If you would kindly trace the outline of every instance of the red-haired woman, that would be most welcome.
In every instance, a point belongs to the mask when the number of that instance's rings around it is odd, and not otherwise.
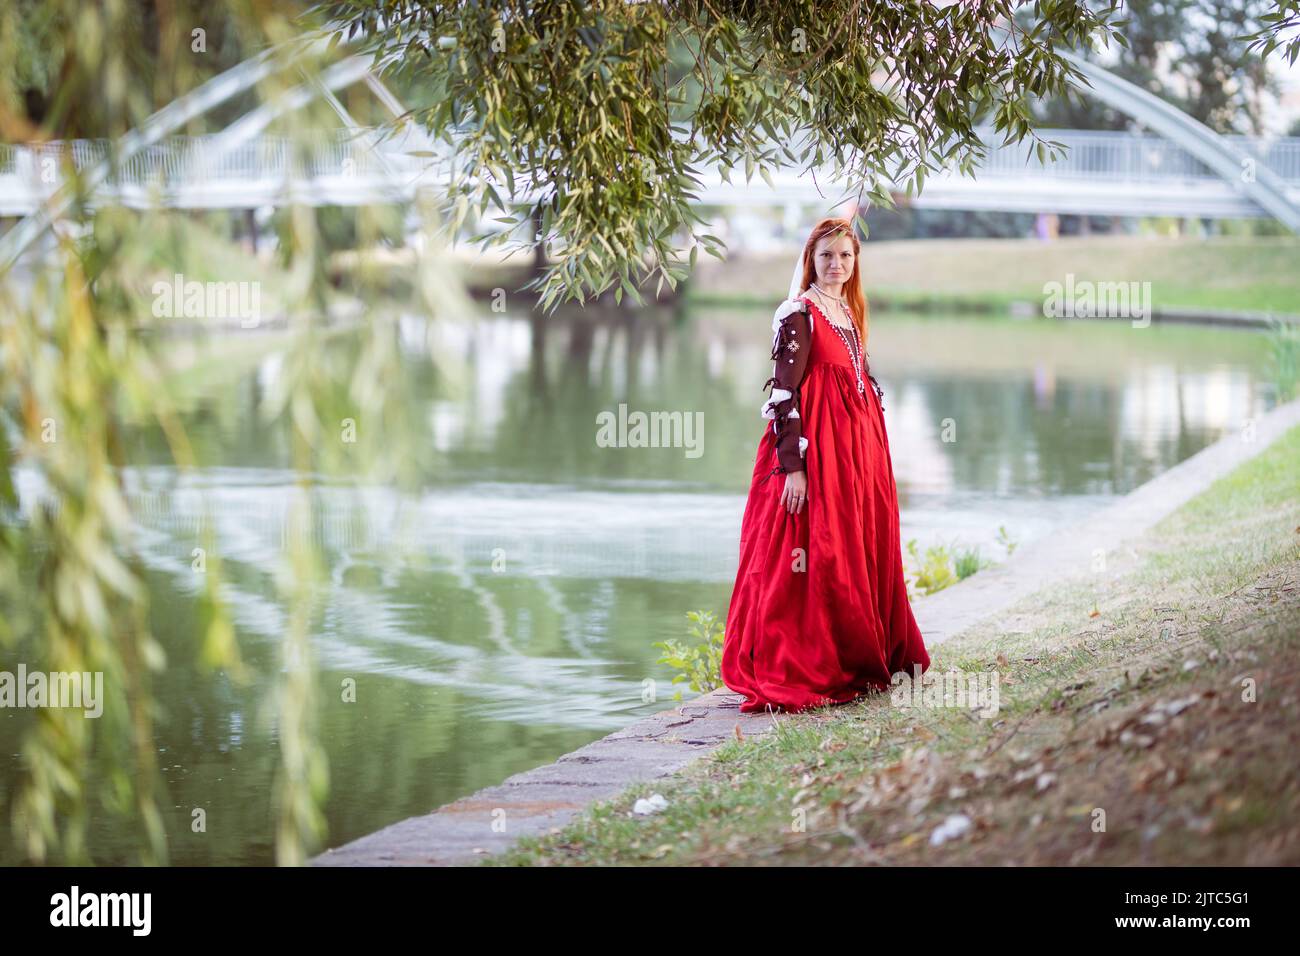
[[[781,710],[790,711],[853,700],[870,690],[887,690],[894,672],[929,669],[930,659],[908,601],[902,564],[897,496],[879,390],[866,359],[868,313],[860,281],[859,242],[849,221],[827,218],[816,225],[803,248],[798,295],[781,303],[774,318],[772,391],[762,413],[773,421],[760,440],[741,531],[739,568],[727,617],[721,675],[728,688],[745,696],[741,711]]]

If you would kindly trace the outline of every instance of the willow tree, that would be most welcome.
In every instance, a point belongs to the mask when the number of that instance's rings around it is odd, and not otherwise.
[[[610,289],[636,297],[648,278],[675,287],[701,248],[718,257],[723,251],[690,204],[709,168],[767,177],[778,166],[831,170],[832,185],[870,201],[889,204],[891,186],[919,192],[928,176],[943,167],[971,175],[985,148],[976,127],[990,120],[997,134],[1048,159],[1056,150],[1034,132],[1029,105],[1033,98],[1058,95],[1079,76],[1055,50],[1121,41],[1112,19],[1117,7],[1071,0],[962,0],[735,2],[666,0],[541,3],[513,0],[489,4],[424,0],[344,0],[326,5],[340,37],[355,39],[404,88],[423,91],[428,105],[413,110],[408,118],[454,146],[461,161],[452,193],[458,225],[472,208],[495,213],[508,229],[479,238],[485,247],[546,248],[551,264],[530,283],[544,307]],[[1032,12],[1031,26],[1016,22],[1021,7]]]
[[[79,163],[67,140],[86,138],[106,157],[104,181],[111,183],[140,132],[176,118],[169,106],[243,58],[258,56],[267,67],[256,84],[227,105],[227,120],[314,82],[339,54],[326,45],[302,4],[284,0],[233,0],[219,7],[197,0],[147,6],[125,0],[20,0],[0,7],[0,128],[6,144],[63,141],[40,155],[53,194],[25,221],[0,235],[0,669],[13,674],[15,660],[49,673],[103,673],[103,717],[97,721],[76,708],[41,706],[23,735],[18,778],[0,777],[0,802],[11,810],[14,843],[30,862],[93,863],[87,835],[92,814],[107,810],[135,827],[139,861],[160,864],[168,859],[167,832],[190,829],[189,810],[179,816],[166,795],[158,764],[159,694],[169,661],[151,628],[145,570],[137,545],[124,440],[127,422],[156,424],[179,471],[220,463],[200,460],[183,428],[161,340],[141,318],[151,313],[139,250],[155,248],[168,223],[159,211],[115,208],[96,188],[94,164]],[[288,611],[280,641],[281,676],[266,702],[280,756],[271,795],[277,862],[299,864],[323,838],[327,767],[314,722],[311,612],[327,580],[313,541],[314,476],[332,471],[409,484],[422,462],[420,443],[405,440],[412,426],[395,316],[373,309],[360,329],[359,348],[344,357],[327,350],[320,322],[330,284],[316,212],[293,203],[286,208],[278,251],[288,305],[284,363],[258,411],[288,434],[295,479],[282,565],[271,569]],[[195,656],[216,680],[248,677],[226,601],[220,544],[206,523],[192,543],[202,554],[202,577],[197,575]],[[319,106],[285,113],[274,130],[295,142],[310,143],[313,132],[338,126],[338,117]],[[346,417],[385,437],[364,462],[339,442],[337,422]],[[436,261],[419,268],[430,314],[459,301]],[[204,114],[188,114],[165,133],[208,129]],[[32,500],[20,502],[14,476],[29,480]],[[191,543],[182,541],[175,558],[191,563]],[[377,232],[363,207],[358,232]],[[15,154],[0,146],[0,166]]]
[[[700,249],[723,252],[690,206],[703,174],[714,166],[752,178],[785,164],[832,171],[824,185],[882,203],[898,183],[916,191],[942,165],[970,174],[985,148],[975,129],[989,119],[1000,136],[1048,156],[1052,148],[1032,130],[1030,99],[1059,92],[1075,75],[1055,49],[1111,42],[1113,10],[1070,0],[1041,0],[1031,26],[1018,25],[1011,0],[740,3],[707,2],[433,3],[422,0],[342,0],[306,11],[289,0],[230,0],[216,9],[238,53],[276,52],[307,31],[374,53],[377,70],[421,103],[406,119],[455,146],[454,177],[429,219],[454,235],[473,209],[496,212],[510,228],[483,243],[547,248],[550,264],[532,283],[544,308],[614,288],[619,301],[654,280],[676,286]],[[121,267],[154,227],[146,215],[92,205],[93,185],[65,162],[57,207],[32,265],[20,276],[0,263],[0,643],[31,648],[47,670],[106,673],[111,719],[93,726],[73,711],[44,708],[23,746],[24,777],[13,799],[15,834],[31,860],[87,861],[87,815],[96,798],[140,823],[143,861],[167,859],[162,789],[156,764],[154,683],[165,664],[148,622],[148,596],[123,483],[122,422],[126,414],[156,418],[180,467],[202,466],[181,427],[152,340],[137,329],[131,277]],[[8,142],[91,136],[108,142],[110,160],[139,126],[214,70],[213,61],[192,58],[196,29],[213,30],[213,5],[190,0],[148,6],[120,0],[22,0],[0,7],[0,131]],[[406,414],[394,322],[378,313],[368,315],[357,360],[340,364],[325,357],[313,317],[324,308],[327,279],[312,210],[291,208],[280,247],[293,305],[288,360],[262,411],[289,427],[300,490],[293,516],[304,526],[311,522],[310,476],[338,461],[329,426],[346,409],[396,435]],[[297,864],[321,838],[326,766],[312,720],[310,610],[321,583],[318,556],[305,546],[286,553],[284,677],[275,699],[281,758],[275,791],[277,860]],[[213,669],[237,673],[240,659],[214,555],[206,580],[200,654]],[[279,98],[328,62],[299,58],[260,82],[243,107]],[[461,306],[434,260],[420,265],[420,284],[432,315]],[[368,463],[372,477],[396,481],[418,447],[393,439]],[[18,519],[13,474],[21,466],[49,493],[27,523]],[[103,793],[89,793],[85,772],[94,754],[110,756],[112,772]],[[338,122],[309,111],[284,120],[293,129]]]
[[[1249,49],[1266,58],[1276,51],[1292,66],[1300,59],[1300,0],[1275,0],[1272,10],[1260,17],[1261,28],[1238,39],[1250,40]]]

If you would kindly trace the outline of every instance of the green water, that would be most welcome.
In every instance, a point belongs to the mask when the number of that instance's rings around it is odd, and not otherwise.
[[[338,479],[316,485],[317,539],[333,581],[311,628],[320,672],[320,722],[331,769],[328,846],[341,843],[532,768],[667,705],[672,672],[656,664],[652,641],[685,634],[685,612],[705,608],[724,618],[734,573],[740,515],[761,429],[770,315],[705,308],[686,315],[576,312],[544,322],[495,314],[437,328],[444,371],[429,371],[419,317],[403,322],[418,419],[438,462],[415,495]],[[1021,543],[1086,514],[1265,412],[1273,403],[1263,336],[1210,329],[875,316],[869,349],[882,385],[906,539],[978,545],[995,559],[1000,524]],[[127,427],[131,489],[151,596],[152,627],[167,653],[157,734],[173,863],[256,864],[272,861],[271,777],[277,757],[276,732],[264,706],[278,676],[278,646],[286,621],[272,576],[282,560],[286,509],[293,483],[284,435],[260,422],[255,408],[278,371],[272,339],[211,342],[212,360],[186,378],[185,424],[207,468],[182,480],[168,464],[163,439],[146,424]],[[196,577],[190,564],[206,506],[214,520],[242,651],[257,678],[245,687],[197,668]],[[599,447],[598,417],[623,403],[631,411],[700,413],[699,447]],[[0,710],[0,809],[6,822],[30,711]],[[90,845],[98,863],[133,862],[136,835],[96,803]],[[17,479],[26,510],[41,492],[33,477],[20,471]],[[19,861],[7,826],[0,830],[0,864]],[[41,666],[19,646],[0,669]],[[189,832],[194,808],[207,812],[206,833]],[[658,681],[658,703],[642,702],[645,680]],[[347,678],[357,681],[356,703],[340,699]]]

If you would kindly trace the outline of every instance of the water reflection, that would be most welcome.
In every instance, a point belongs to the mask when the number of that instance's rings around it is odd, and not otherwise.
[[[400,322],[427,443],[438,452],[438,467],[414,496],[334,478],[315,483],[316,539],[332,578],[312,626],[321,673],[322,722],[332,770],[331,844],[337,844],[534,766],[663,706],[672,673],[656,665],[652,642],[683,634],[684,612],[701,607],[724,616],[735,570],[739,521],[763,421],[757,415],[769,369],[767,316],[748,310],[624,314],[588,310],[559,319],[495,315],[433,327],[413,315]],[[1266,411],[1272,403],[1259,336],[1195,329],[885,316],[874,321],[869,351],[883,388],[905,538],[981,545],[994,558],[1000,524],[1022,543],[1085,514]],[[265,808],[277,743],[265,704],[287,620],[275,586],[294,483],[284,436],[259,422],[256,406],[279,372],[279,357],[271,355],[192,387],[184,420],[204,460],[220,464],[184,479],[167,466],[163,436],[142,425],[127,434],[134,466],[126,476],[151,589],[153,626],[168,654],[159,745],[173,805],[168,818],[178,863],[269,862],[271,822]],[[212,521],[243,646],[260,679],[249,688],[206,676],[195,667],[195,599],[203,583],[190,564],[206,520]],[[679,448],[601,448],[596,442],[598,416],[624,403],[634,410],[704,413],[704,455],[692,459]],[[129,862],[132,839],[97,812],[92,847],[104,862]],[[15,755],[25,715],[8,714],[0,725],[0,753]],[[201,837],[188,832],[189,811],[199,805],[223,823]],[[28,514],[42,493],[30,474],[19,473],[19,493]],[[339,701],[344,678],[357,680],[357,704]],[[642,701],[644,679],[659,680],[659,703]],[[6,837],[0,863],[16,859]]]

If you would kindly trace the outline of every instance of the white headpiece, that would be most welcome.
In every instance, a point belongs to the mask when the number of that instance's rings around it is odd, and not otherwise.
[[[804,250],[803,246],[800,246],[796,258],[790,282],[788,294],[788,298],[793,299],[802,291],[801,286],[802,282]]]
[[[773,339],[773,348],[775,348],[782,320],[786,316],[793,312],[806,309],[797,299],[802,289],[804,247],[800,246],[794,265],[789,287],[787,299],[778,306],[772,321]],[[813,317],[812,312],[808,310],[809,330],[812,331]]]

